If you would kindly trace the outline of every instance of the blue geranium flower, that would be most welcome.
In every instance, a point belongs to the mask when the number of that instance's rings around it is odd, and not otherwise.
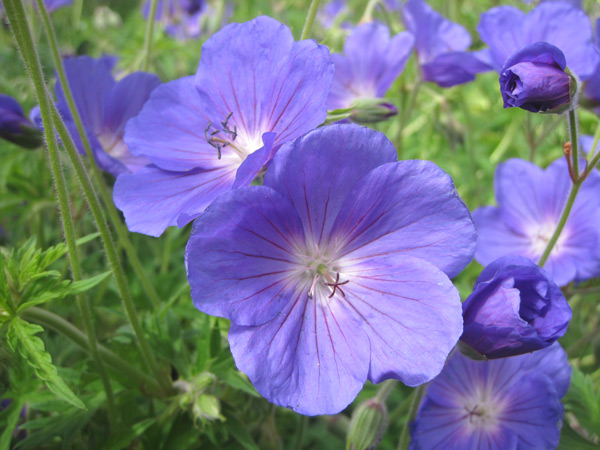
[[[145,158],[132,155],[123,139],[125,125],[130,118],[138,114],[152,91],[160,84],[160,80],[156,75],[142,72],[135,72],[118,81],[113,78],[111,72],[116,63],[116,58],[107,56],[97,59],[86,56],[65,59],[64,66],[68,82],[94,155],[100,168],[116,176],[121,173],[134,172],[151,163]],[[57,107],[61,113],[80,152],[85,153],[84,148],[73,120],[70,114],[68,106],[61,84],[57,80],[56,87]]]
[[[558,223],[572,184],[566,162],[562,157],[550,165],[545,171],[532,163],[518,159],[512,159],[498,166],[495,176],[495,191],[498,207],[483,207],[473,211],[473,217],[479,233],[475,257],[484,266],[505,255],[521,255],[535,262],[540,259]],[[566,224],[544,267],[558,285],[563,286],[573,280],[580,281],[600,275],[600,232],[597,226],[600,221],[600,174],[594,169],[583,183]]]
[[[234,190],[221,196],[196,220],[185,254],[194,305],[203,312],[232,320],[228,339],[237,367],[247,374],[260,393],[272,402],[309,415],[338,413],[353,400],[367,379],[375,383],[394,377],[412,386],[429,381],[439,373],[463,329],[459,295],[449,278],[459,273],[471,259],[475,243],[475,230],[468,211],[457,193],[450,177],[434,164],[426,161],[397,161],[394,145],[381,133],[354,124],[321,127],[282,147],[269,166],[263,185]]]
[[[374,122],[378,117],[382,119],[398,113],[393,105],[377,100],[382,97],[403,70],[412,50],[414,39],[410,33],[402,32],[391,38],[389,30],[386,26],[376,23],[367,23],[355,28],[344,44],[344,55],[333,54],[332,59],[335,65],[335,75],[328,101],[329,110],[348,108],[354,106],[360,107],[361,102],[371,102],[371,109],[375,106],[379,106],[379,114],[375,111],[375,120],[365,120]]]
[[[289,28],[268,17],[260,17],[246,23],[229,25],[209,39],[203,46],[201,59],[196,76],[190,76],[164,84],[155,91],[138,116],[129,122],[124,139],[134,155],[148,158],[155,165],[131,175],[124,174],[117,179],[114,195],[116,205],[123,211],[130,230],[156,236],[172,225],[184,225],[194,219],[219,195],[232,188],[250,184],[282,144],[297,137],[321,124],[327,116],[327,98],[334,72],[327,48],[309,40],[295,42]]]
[[[433,9],[424,0],[409,0],[404,4],[403,16],[408,30],[415,35],[415,48],[421,69],[424,81],[434,82],[443,87],[447,87],[468,82],[474,80],[477,73],[484,72],[492,69],[480,54],[466,51],[471,43],[471,38],[467,30],[463,27],[446,19]]]
[[[497,450],[520,449],[554,449],[558,445],[564,410],[561,399],[567,392],[570,381],[571,372],[566,353],[556,342],[552,347],[529,354],[491,361],[474,361],[457,352],[452,355],[442,373],[428,386],[419,408],[415,421],[411,425],[411,450],[456,449],[476,449]]]
[[[210,21],[217,22],[221,24],[214,23],[211,27],[221,26],[232,13],[231,5],[223,5],[224,11],[217,10],[208,0],[158,0],[156,8],[155,20],[161,23],[165,28],[166,33],[180,40],[192,39],[200,37],[206,29]],[[147,0],[143,7],[143,12],[145,19],[149,16],[151,0]]]
[[[600,61],[600,56],[594,48],[592,41],[592,28],[590,20],[583,11],[568,2],[557,1],[555,2],[543,2],[527,14],[512,6],[502,6],[494,7],[482,15],[477,29],[481,38],[489,47],[490,60],[494,68],[500,72],[508,57],[527,45],[539,42],[546,42],[559,48],[564,54],[566,58],[566,65],[582,80],[589,78]]]

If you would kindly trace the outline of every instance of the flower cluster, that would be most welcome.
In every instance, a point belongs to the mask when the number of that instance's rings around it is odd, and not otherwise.
[[[581,9],[566,1],[542,2],[527,14],[512,6],[498,6],[482,14],[477,31],[487,48],[471,52],[471,37],[466,28],[443,17],[423,0],[370,2],[403,23],[407,31],[392,34],[393,27],[369,20],[337,30],[347,36],[340,54],[311,39],[295,40],[290,28],[267,16],[227,25],[204,42],[196,73],[164,83],[153,73],[113,74],[118,58],[79,56],[63,60],[67,83],[55,83],[56,107],[81,154],[90,149],[97,165],[116,178],[112,196],[130,231],[160,237],[169,226],[191,227],[184,262],[194,307],[203,313],[229,320],[228,340],[235,365],[268,401],[305,415],[336,414],[351,404],[365,384],[394,379],[412,387],[429,383],[411,424],[412,449],[553,448],[558,445],[571,369],[558,339],[565,334],[573,314],[562,287],[600,277],[600,173],[594,168],[600,157],[576,151],[578,144],[590,152],[591,137],[578,138],[576,110],[580,94],[600,105],[600,37],[593,44],[590,20]],[[447,173],[430,160],[398,160],[397,149],[384,133],[362,126],[395,117],[399,110],[386,94],[402,74],[414,51],[414,99],[424,81],[445,88],[473,81],[477,74],[495,69],[504,106],[533,112],[569,113],[571,142],[563,144],[564,157],[544,168],[516,157],[497,165],[494,183],[496,206],[481,206],[470,212]],[[157,7],[155,19],[180,40],[202,36],[208,19],[223,23],[227,12],[204,0],[160,0],[143,5],[147,19],[152,5]],[[40,146],[40,110],[28,119],[14,98],[0,94],[0,137],[26,147]],[[207,390],[219,381],[208,369],[193,381],[177,380],[173,386],[186,393],[178,405],[193,408],[202,420],[223,420],[217,396]],[[381,438],[388,419],[384,395],[364,402],[352,424],[372,427],[367,437],[352,428],[350,438],[368,448]],[[453,281],[474,259],[484,267],[463,304]],[[348,4],[334,0],[321,11],[321,25],[338,27]],[[407,112],[395,125],[402,140]],[[466,275],[471,286],[478,270],[473,264]],[[439,88],[425,88],[436,97]]]

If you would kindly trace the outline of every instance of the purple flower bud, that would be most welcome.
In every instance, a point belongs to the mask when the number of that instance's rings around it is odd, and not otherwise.
[[[565,108],[558,108],[564,105],[569,106],[572,97],[571,76],[565,71],[566,63],[565,57],[561,50],[554,46],[545,42],[538,42],[522,48],[507,59],[501,71],[500,80],[500,88],[505,108],[512,107],[519,107],[531,112],[563,112]]]
[[[505,256],[489,264],[481,273],[474,287],[473,292],[463,304],[464,331],[460,341],[489,359],[508,357],[535,351],[548,347],[564,334],[572,314],[569,306],[560,289],[547,273],[528,259],[520,256]]]
[[[23,110],[19,103],[13,98],[4,94],[0,94],[0,138],[7,140],[25,148],[36,148],[42,145],[41,133],[34,125],[24,114]]]
[[[353,104],[353,108],[350,114],[350,119],[355,122],[362,124],[380,122],[397,115],[398,111],[395,105],[379,98],[374,98],[370,99],[362,99],[356,100]]]

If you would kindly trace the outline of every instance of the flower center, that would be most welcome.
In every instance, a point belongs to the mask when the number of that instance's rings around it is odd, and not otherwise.
[[[550,222],[546,222],[539,227],[532,230],[529,234],[532,251],[537,256],[541,256],[546,248],[556,228],[556,224]],[[559,253],[563,247],[566,237],[566,229],[563,229],[563,231],[559,237],[552,251],[553,254]]]
[[[238,131],[237,125],[232,121],[233,112],[230,112],[225,119],[218,124],[210,121],[204,131],[205,138],[208,144],[215,148],[217,157],[220,161],[224,155],[229,159],[234,158],[230,163],[240,165],[248,155],[259,149],[263,146],[261,132],[254,136],[249,136],[241,130]],[[230,150],[232,151],[225,151],[225,149]]]
[[[110,133],[105,133],[97,135],[98,141],[105,152],[112,157],[118,160],[120,160],[130,155],[127,145],[126,145],[123,140],[121,135],[121,139]]]
[[[486,389],[481,387],[476,389],[474,395],[470,398],[464,400],[461,405],[464,412],[462,418],[466,427],[473,429],[474,428],[487,431],[492,431],[496,429],[499,424],[499,418],[505,408],[505,403],[499,398],[493,395]]]
[[[333,258],[324,257],[322,254],[314,257],[309,255],[302,255],[299,262],[302,268],[300,272],[300,276],[305,282],[308,289],[308,297],[311,299],[317,297],[322,300],[326,298],[329,299],[333,298],[336,294],[340,297],[345,298],[346,294],[343,287],[351,281],[344,277],[337,261]]]

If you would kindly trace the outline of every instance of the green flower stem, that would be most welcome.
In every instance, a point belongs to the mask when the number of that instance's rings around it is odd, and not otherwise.
[[[365,23],[371,22],[373,19],[373,11],[375,7],[379,2],[381,0],[369,0],[366,7],[364,12],[359,22],[360,24]]]
[[[579,154],[578,150],[577,127],[577,115],[576,108],[571,108],[568,113],[568,118],[569,130],[571,139],[572,157],[572,163],[575,179],[579,179]]]
[[[590,151],[588,155],[589,158],[593,158],[597,149],[598,145],[600,141],[600,122],[599,122],[596,129],[592,146]]]
[[[312,0],[309,9],[303,28],[301,33],[300,40],[308,39],[313,26],[314,21],[320,4],[320,0]]]
[[[558,224],[545,249],[538,263],[538,266],[543,267],[547,261],[549,256],[562,232],[570,214],[578,192],[581,186],[581,181],[573,184]]]
[[[34,46],[26,16],[20,1],[10,0],[10,5],[7,12],[11,25],[16,29],[15,36],[39,99],[42,117],[48,119],[43,122],[50,125],[51,130],[55,127],[58,131],[76,172],[93,215],[104,245],[111,269],[115,278],[125,309],[137,339],[142,356],[147,366],[155,375],[165,390],[170,390],[170,383],[160,370],[143,332],[131,294],[113,241],[100,204],[73,142],[63,122],[54,105],[49,102],[38,57]],[[54,133],[46,132],[52,142],[57,143]]]
[[[21,317],[26,320],[37,323],[47,328],[53,329],[63,335],[67,338],[86,351],[90,351],[88,337],[76,327],[59,316],[47,310],[36,307],[32,307],[22,312]],[[157,381],[154,377],[147,374],[123,359],[102,345],[98,345],[98,352],[103,361],[112,369],[120,373],[143,389],[155,392],[160,392],[161,388]],[[6,0],[5,2],[16,0]]]
[[[577,195],[581,186],[588,174],[593,168],[597,162],[596,158],[592,159],[585,173],[580,178],[579,169],[579,163],[577,129],[577,115],[575,109],[571,109],[568,114],[569,118],[569,127],[571,143],[573,172],[575,176],[575,180],[572,186],[564,208],[558,223],[538,263],[539,267],[543,267],[547,261],[563,230],[572,209]]]
[[[142,55],[143,57],[142,61],[141,70],[148,71],[150,58],[152,50],[153,36],[157,6],[159,0],[152,0],[150,6],[150,13],[147,22],[146,30]]]
[[[74,143],[55,106],[51,104],[55,127],[61,139],[77,175],[93,215],[102,239],[110,265],[128,317],[138,341],[141,353],[147,366],[155,375],[165,390],[170,390],[170,383],[160,371],[157,363],[142,329],[132,297],[118,256],[116,247],[112,238],[99,201]]]
[[[160,304],[160,298],[146,274],[136,251],[131,242],[110,196],[107,191],[98,168],[84,127],[69,85],[53,27],[47,11],[40,6],[44,1],[37,0],[39,10],[41,14],[57,73],[68,105],[69,111],[74,120],[92,170],[92,177],[96,183],[114,229],[119,237],[119,241],[125,249],[129,260],[145,292],[153,307],[157,308]]]
[[[406,421],[403,426],[401,434],[399,443],[397,449],[400,450],[407,450],[410,440],[409,429],[409,425],[411,421],[415,418],[420,402],[424,394],[425,385],[420,385],[414,389],[412,396],[412,400],[409,408]]]
[[[44,125],[46,130],[54,130],[50,104],[47,94],[41,69],[22,4],[18,2],[11,2],[7,9],[12,28],[15,32],[23,59],[29,61],[27,65],[31,79],[34,85]],[[74,281],[79,281],[83,279],[76,242],[76,235],[70,209],[65,179],[60,160],[56,136],[53,131],[46,131],[46,145],[53,177],[55,185],[64,234],[67,245],[72,276]],[[112,389],[103,364],[98,353],[95,331],[90,307],[86,298],[81,293],[76,299],[86,331],[91,355],[102,381],[106,394],[111,421],[117,417]],[[44,3],[40,0],[38,4],[39,9],[47,14]]]
[[[390,379],[383,382],[380,387],[375,396],[375,400],[381,403],[384,403],[396,385],[397,385],[398,381],[393,379]]]

